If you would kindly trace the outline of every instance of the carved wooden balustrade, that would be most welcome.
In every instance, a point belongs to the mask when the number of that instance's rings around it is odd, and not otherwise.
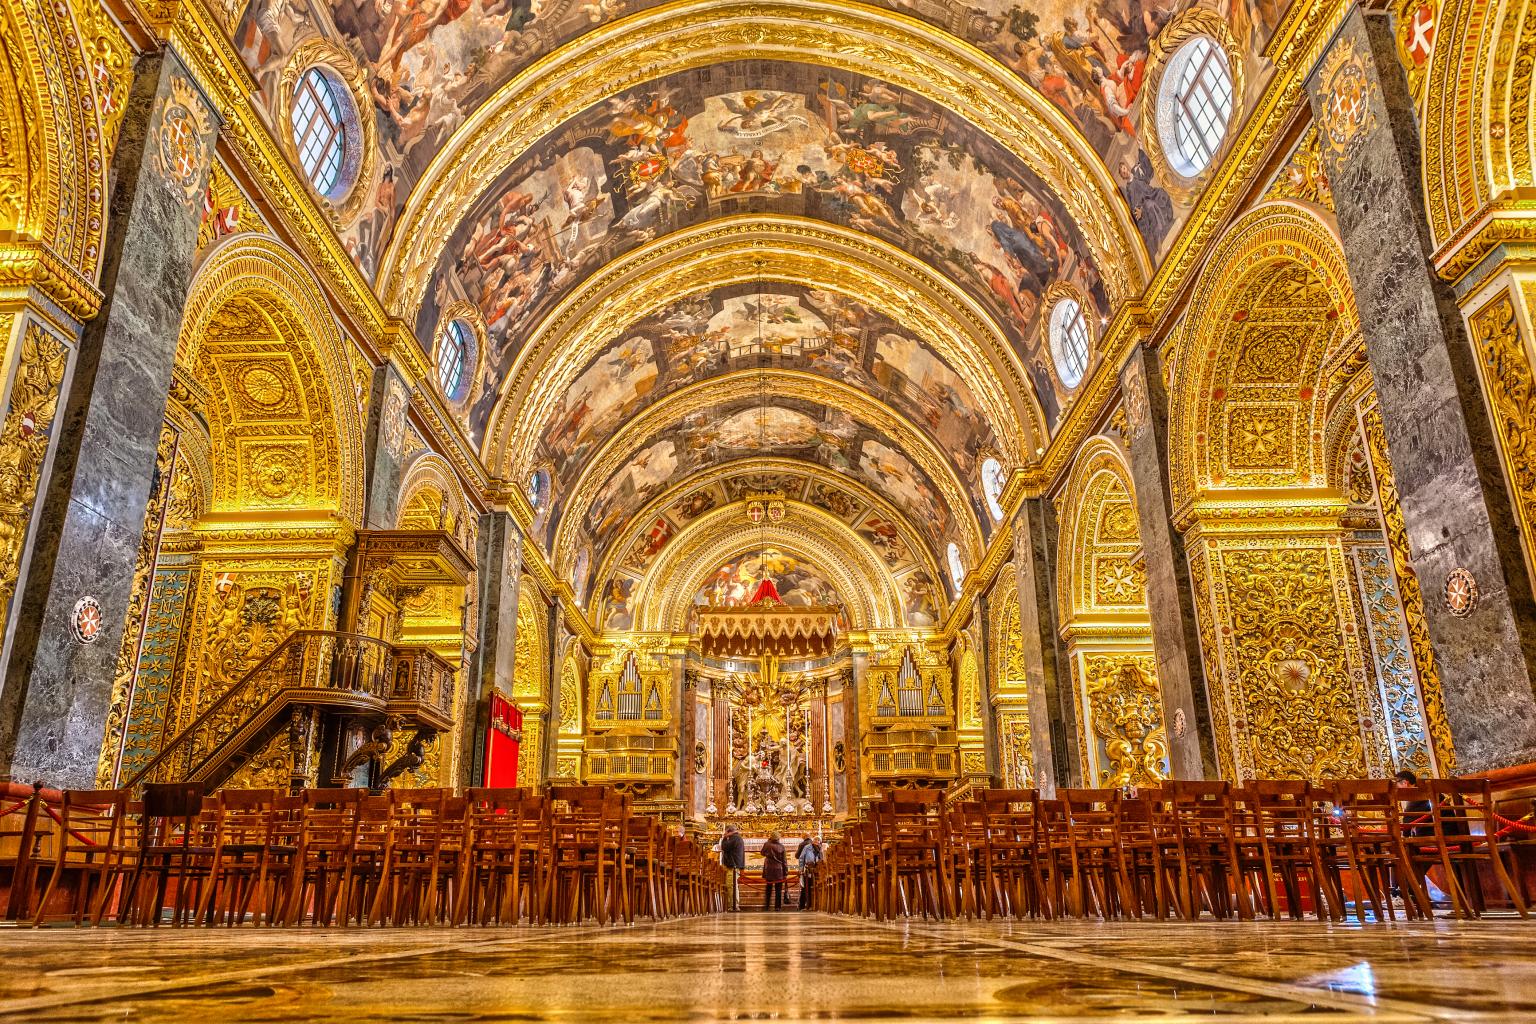
[[[958,738],[954,729],[919,728],[896,728],[872,733],[865,739],[865,751],[869,761],[869,777],[874,780],[890,783],[914,780],[943,781],[954,779],[958,773]]]
[[[436,730],[452,725],[453,669],[439,656],[426,648],[399,648],[377,638],[357,634],[307,629],[294,632],[256,666],[226,689],[125,784],[133,788],[146,781],[190,780],[214,783],[229,765],[256,742],[271,735],[271,729],[291,706],[306,706],[365,714],[400,714]]]

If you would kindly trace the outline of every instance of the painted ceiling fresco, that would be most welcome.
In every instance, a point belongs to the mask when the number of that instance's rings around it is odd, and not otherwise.
[[[964,509],[948,509],[932,479],[883,432],[858,421],[846,412],[804,400],[776,397],[764,408],[754,397],[710,407],[686,415],[636,443],[618,471],[598,484],[590,504],[581,512],[580,532],[609,544],[615,533],[630,525],[643,507],[670,486],[705,469],[718,473],[732,464],[768,457],[798,458],[853,477],[890,502],[924,534],[932,550],[943,550],[950,540],[962,538],[955,516],[968,514]],[[561,517],[561,496],[557,494],[553,520]]]
[[[429,162],[463,121],[515,74],[545,54],[606,22],[659,5],[660,0],[335,0],[252,0],[237,29],[236,41],[271,110],[276,110],[278,84],[289,55],[308,37],[323,36],[350,50],[371,69],[370,93],[383,159],[361,216],[343,227],[343,240],[366,274],[373,276],[397,215]],[[1058,106],[1101,155],[1129,201],[1150,250],[1157,256],[1192,207],[1164,192],[1144,154],[1140,96],[1148,49],[1157,32],[1197,0],[976,0],[875,0],[875,5],[918,17],[965,39],[1003,63]],[[1250,99],[1267,76],[1261,54],[1286,5],[1278,0],[1198,0],[1224,18],[1237,42],[1255,59],[1248,78]],[[750,114],[737,128],[757,130]]]
[[[481,311],[489,334],[488,382],[504,379],[531,328],[568,292],[604,263],[673,229],[730,213],[765,211],[814,217],[864,231],[899,245],[960,284],[992,312],[1028,365],[1043,291],[1057,281],[1070,281],[1091,297],[1101,317],[1109,314],[1104,290],[1087,245],[1060,205],[1021,161],[968,123],[883,82],[788,63],[738,62],[681,73],[590,108],[544,139],[505,172],[453,234],[417,318],[418,337],[431,337],[442,308],[452,301],[469,301]]]
[[[889,318],[835,293],[777,284],[760,289],[752,284],[690,297],[640,321],[586,367],[566,393],[542,437],[540,459],[551,467],[557,492],[570,490],[596,450],[625,422],[682,387],[728,371],[766,367],[816,373],[853,386],[885,402],[930,436],[936,447],[949,455],[959,476],[981,495],[979,458],[997,442],[968,387],[948,365]],[[474,410],[472,425],[477,440],[489,411],[489,402]]]
[[[727,466],[724,478],[710,480],[673,498],[638,528],[620,532],[613,542],[627,546],[609,567],[606,582],[599,588],[595,610],[598,624],[613,629],[628,628],[618,623],[633,621],[628,599],[634,587],[677,536],[696,518],[740,499],[750,492],[782,492],[789,500],[804,501],[847,523],[877,554],[891,572],[904,607],[904,622],[915,627],[935,625],[940,619],[945,601],[924,565],[924,555],[909,538],[908,529],[856,490],[833,480],[818,478],[805,469],[756,471],[748,464],[733,469]],[[578,547],[572,566],[572,583],[579,593],[586,593],[588,571],[598,571],[590,539]],[[790,590],[817,593],[815,586],[791,580]],[[723,582],[718,589],[727,598],[732,591]],[[784,596],[786,582],[775,578]],[[712,583],[722,578],[718,572],[711,577]]]

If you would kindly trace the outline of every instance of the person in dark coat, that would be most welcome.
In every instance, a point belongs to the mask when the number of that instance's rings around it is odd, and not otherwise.
[[[727,873],[727,909],[731,911],[739,911],[739,876],[741,871],[745,869],[745,845],[744,840],[736,825],[726,825],[720,845],[720,860]]]
[[[782,909],[784,902],[785,879],[787,878],[787,856],[779,833],[774,831],[763,845],[760,852],[763,858],[763,878],[766,883],[764,909]]]

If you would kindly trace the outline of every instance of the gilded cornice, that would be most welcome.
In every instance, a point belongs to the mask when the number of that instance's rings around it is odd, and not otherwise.
[[[1084,233],[1113,304],[1129,300],[1148,277],[1151,263],[1125,203],[1102,160],[1060,110],[1005,66],[972,46],[913,18],[856,4],[826,0],[780,0],[776,2],[724,2],[685,0],[607,23],[552,52],[522,71],[465,121],[435,157],[409,197],[380,266],[380,292],[390,309],[411,319],[450,234],[479,195],[535,142],[588,107],[631,88],[686,69],[739,59],[812,63],[889,82],[963,116],[1020,158],[1054,192]]]
[[[559,604],[567,627],[587,645],[593,644],[599,635],[577,602],[570,583],[557,577],[535,540],[527,536],[525,531],[522,542],[522,565],[524,573],[535,581],[541,592]]]
[[[1506,243],[1526,241],[1536,237],[1536,189],[1521,189],[1523,195],[1490,203],[1481,212],[1447,240],[1435,254],[1434,262],[1437,273],[1451,283],[1459,283],[1476,269],[1488,256]]]
[[[1202,490],[1175,516],[1174,525],[1191,543],[1200,535],[1304,534],[1337,533],[1349,502],[1338,489],[1329,486],[1272,489],[1247,488],[1229,492]]]
[[[81,323],[93,317],[100,307],[103,297],[93,282],[48,245],[33,240],[0,241],[0,290],[8,291],[34,288]]]
[[[608,579],[618,569],[616,564],[658,517],[685,495],[715,483],[744,476],[791,475],[823,483],[849,493],[900,529],[903,541],[914,554],[914,562],[935,581],[941,580],[939,553],[931,548],[924,534],[916,529],[904,513],[858,479],[805,460],[769,457],[749,459],[723,467],[713,466],[700,469],[667,488],[661,495],[647,503],[632,519],[630,525],[619,535],[616,543],[609,545],[596,563],[597,571],[591,578],[600,581]],[[573,563],[574,550],[556,550],[554,564],[564,570]]]
[[[858,421],[884,434],[936,484],[940,499],[953,511],[966,555],[972,560],[985,549],[973,502],[949,459],[927,435],[896,411],[860,389],[813,373],[782,369],[736,371],[688,385],[643,411],[612,434],[585,467],[568,496],[553,548],[558,551],[574,548],[573,531],[584,529],[584,516],[598,493],[646,442],[691,413],[768,393],[775,399],[803,399],[845,412]]]
[[[859,628],[897,628],[902,620],[900,599],[890,572],[876,551],[846,523],[819,508],[792,500],[782,523],[746,526],[742,506],[738,501],[703,514],[685,527],[655,562],[635,588],[632,603],[639,617],[636,628],[643,631],[666,630],[683,631],[692,599],[711,573],[730,559],[763,545],[803,556],[828,573],[830,580],[845,602],[853,625]]]
[[[972,391],[1012,466],[1027,464],[1045,431],[1043,416],[1020,359],[995,321],[958,286],[899,248],[859,232],[800,217],[743,215],[716,220],[667,235],[601,268],[537,325],[503,386],[503,392],[487,426],[482,458],[492,472],[517,481],[531,469],[544,428],[583,369],[635,322],[683,297],[735,284],[790,283],[831,290],[888,314],[943,358]]]

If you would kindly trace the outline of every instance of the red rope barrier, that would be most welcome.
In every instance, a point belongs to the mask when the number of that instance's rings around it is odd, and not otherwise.
[[[8,816],[25,807],[31,802],[31,798],[28,797],[7,808],[0,812],[0,817]]]
[[[82,843],[89,846],[98,846],[96,841],[72,828],[67,829],[69,834]],[[62,825],[64,820],[56,813],[50,805],[43,803],[42,806],[44,810],[54,822]]]

